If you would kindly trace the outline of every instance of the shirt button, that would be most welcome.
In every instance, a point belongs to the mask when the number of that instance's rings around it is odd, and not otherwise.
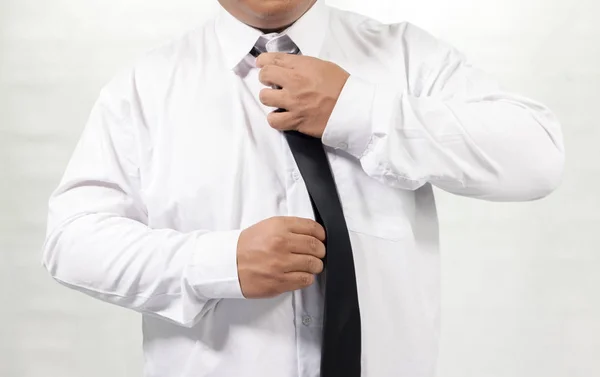
[[[346,150],[348,148],[348,144],[344,142],[338,144],[338,149]]]
[[[309,316],[304,316],[302,320],[302,322],[305,326],[309,326],[312,322],[312,318]]]
[[[292,176],[293,180],[298,181],[301,177],[300,173],[296,170],[294,170],[292,174]]]

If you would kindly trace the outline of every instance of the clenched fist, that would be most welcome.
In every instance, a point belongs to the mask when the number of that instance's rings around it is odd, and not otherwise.
[[[321,259],[325,257],[325,231],[322,226],[313,220],[293,217],[274,217],[258,223],[246,229],[240,234],[237,251],[238,273],[243,295],[247,298],[267,298],[276,296],[282,293],[304,288],[313,284],[316,274],[323,272],[323,263]]]
[[[293,130],[318,138],[322,136],[336,104],[350,74],[334,63],[311,57],[281,53],[263,53],[256,59],[256,65],[261,68],[259,79],[265,86],[276,86],[282,89],[263,89],[260,93],[260,100],[264,105],[287,110],[283,112],[279,111],[270,113],[267,119],[272,128],[282,131]]]

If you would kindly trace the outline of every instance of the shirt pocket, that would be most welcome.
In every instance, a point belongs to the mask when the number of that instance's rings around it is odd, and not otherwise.
[[[337,187],[349,231],[390,240],[400,240],[412,236],[412,226],[415,208],[415,199],[414,192],[390,187],[368,176],[362,169],[359,163],[340,157],[332,159],[331,163],[334,173]]]
[[[201,340],[196,340],[195,344],[189,354],[185,363],[184,370],[180,377],[210,377],[214,375],[218,369],[220,363],[223,362],[223,358],[218,355],[217,351],[211,348]]]

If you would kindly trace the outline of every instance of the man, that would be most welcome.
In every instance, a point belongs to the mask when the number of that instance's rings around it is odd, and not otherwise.
[[[143,313],[145,376],[282,377],[422,377],[435,375],[439,330],[439,269],[438,232],[432,186],[463,196],[498,201],[525,201],[545,197],[559,184],[563,161],[561,134],[556,118],[541,104],[504,92],[489,76],[470,66],[459,52],[409,23],[385,25],[361,16],[327,7],[322,0],[221,0],[220,15],[181,39],[156,50],[104,88],[58,189],[51,198],[48,235],[44,250],[44,264],[56,280],[93,297]]]

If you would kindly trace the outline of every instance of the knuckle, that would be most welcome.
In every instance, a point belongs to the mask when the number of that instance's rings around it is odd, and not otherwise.
[[[307,96],[303,93],[298,93],[296,92],[292,95],[290,95],[291,99],[294,103],[298,104],[303,107],[307,102],[311,99],[310,96]]]
[[[316,235],[320,234],[320,225],[316,222],[312,221],[310,226],[310,230],[312,233],[312,234]]]
[[[298,73],[293,73],[291,76],[292,81],[293,81],[299,84],[303,83],[305,81],[305,77],[302,75]]]
[[[274,66],[275,65],[281,65],[283,63],[283,59],[282,56],[278,55],[276,55],[273,59]]]
[[[282,228],[286,228],[290,226],[291,220],[289,217],[284,216],[276,217],[279,224]]]
[[[289,229],[293,226],[293,222],[292,218],[284,216],[278,218],[278,230],[283,234],[287,234],[289,233]]]
[[[309,240],[309,245],[308,245],[311,251],[312,250],[314,252],[318,251],[319,246],[319,242],[316,238],[312,237]]]
[[[272,227],[275,229],[277,229],[277,228],[282,221],[282,217],[278,216],[275,216],[271,217],[264,221],[266,222]]]
[[[289,283],[289,279],[286,275],[286,273],[280,272],[275,277],[273,283],[278,286],[281,286],[287,284],[285,283]]]
[[[260,70],[259,75],[259,79],[264,79],[271,73],[272,67],[273,66],[266,65]]]
[[[314,281],[314,276],[309,274],[305,274],[300,277],[300,284],[301,284],[306,287],[312,285]]]
[[[282,262],[278,259],[274,258],[270,260],[269,260],[267,264],[268,272],[269,270],[269,275],[272,277],[276,277],[282,269]]]
[[[284,247],[286,243],[286,240],[284,236],[278,234],[271,237],[271,242],[270,249],[273,251],[277,251]]]

